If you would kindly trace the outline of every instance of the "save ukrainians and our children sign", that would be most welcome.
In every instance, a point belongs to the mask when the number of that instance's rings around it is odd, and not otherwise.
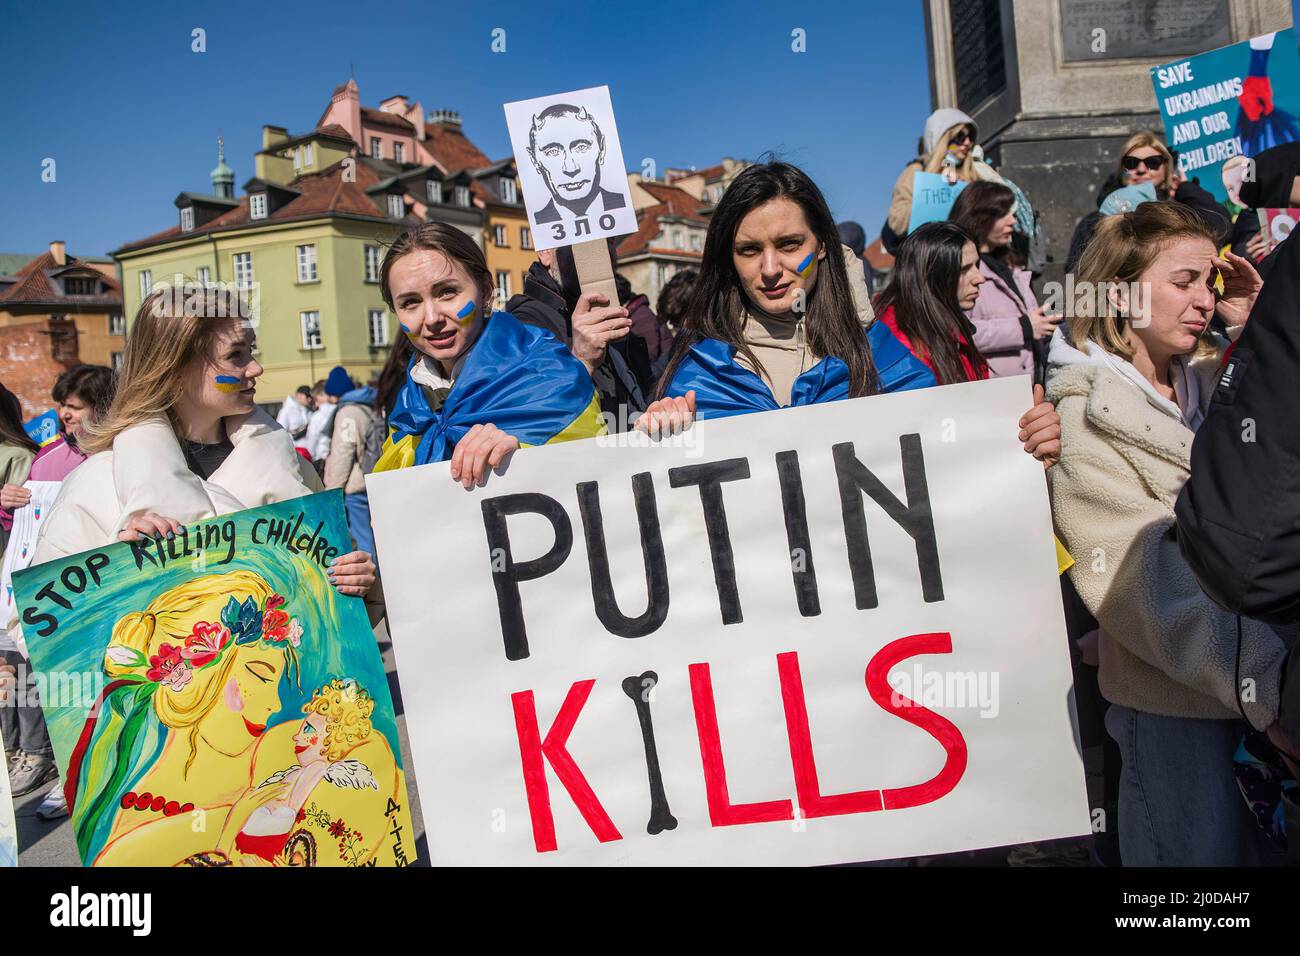
[[[368,480],[398,666],[433,864],[823,864],[913,856],[1086,834],[1090,828],[1082,766],[1072,727],[1071,679],[1044,474],[1015,438],[1028,393],[1024,380],[1002,379],[700,422],[683,435],[657,443],[627,434],[520,451],[481,488],[468,491],[450,479],[446,462],[370,476]]]

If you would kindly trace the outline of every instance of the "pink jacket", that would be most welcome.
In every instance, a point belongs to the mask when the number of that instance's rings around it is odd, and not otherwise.
[[[1027,270],[1016,268],[1013,272],[1013,278],[1024,304],[1017,300],[1011,291],[989,266],[981,260],[980,271],[987,281],[981,286],[975,306],[967,314],[975,326],[974,343],[988,362],[991,378],[1022,374],[1033,374],[1033,352],[1026,344],[1020,316],[1038,306],[1030,284],[1031,276]]]

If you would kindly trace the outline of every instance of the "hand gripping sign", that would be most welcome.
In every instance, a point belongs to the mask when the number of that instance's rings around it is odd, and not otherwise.
[[[393,638],[432,859],[435,864],[821,864],[922,855],[1086,834],[1091,829],[1081,762],[1072,728],[1072,686],[1044,473],[1014,438],[1027,385],[1003,379],[699,422],[691,444],[581,441],[515,453],[506,470],[470,492],[450,481],[446,462],[374,475],[367,478]]]

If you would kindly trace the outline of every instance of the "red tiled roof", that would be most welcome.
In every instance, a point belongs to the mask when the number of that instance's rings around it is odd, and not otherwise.
[[[699,253],[676,249],[651,248],[650,243],[660,232],[660,218],[669,216],[684,218],[701,223],[709,221],[699,213],[700,201],[678,187],[652,182],[642,182],[638,184],[660,202],[644,209],[638,215],[638,231],[622,241],[617,248],[617,255],[624,256],[647,251],[693,256],[699,256]]]
[[[877,238],[865,249],[863,258],[877,271],[883,271],[892,269],[895,263],[895,257],[884,250],[881,240]]]
[[[345,128],[338,124],[331,123],[323,127],[318,128],[312,132],[319,135],[327,135],[352,142],[352,137]]]
[[[414,132],[415,128],[411,122],[396,114],[381,110],[362,106],[361,111],[362,122],[377,125],[393,127],[406,132]]]
[[[50,282],[47,272],[78,265],[95,272],[101,277],[108,291],[106,296],[95,296],[94,299],[111,298],[120,298],[120,287],[115,279],[109,277],[89,263],[84,263],[73,256],[67,256],[64,266],[58,265],[51,253],[47,252],[30,261],[15,273],[20,279],[6,290],[0,292],[0,303],[61,302],[72,304],[91,298],[84,296],[68,297],[59,292]]]
[[[425,145],[434,158],[449,174],[465,169],[476,169],[492,165],[492,161],[467,138],[459,128],[451,128],[441,124],[425,124],[426,136]]]
[[[725,165],[718,164],[702,170],[700,170],[692,174],[702,176],[706,181],[724,176],[725,170]]]
[[[340,213],[383,219],[388,218],[373,198],[364,191],[379,182],[379,176],[364,163],[353,163],[354,181],[345,181],[342,175],[343,162],[339,162],[318,173],[304,174],[294,179],[289,185],[301,194],[274,211],[264,220],[255,221],[270,223],[313,216]],[[117,252],[129,251],[172,239],[200,235],[214,230],[245,225],[254,222],[249,215],[249,197],[243,196],[236,207],[195,229],[184,233],[176,226],[140,240],[122,246]]]

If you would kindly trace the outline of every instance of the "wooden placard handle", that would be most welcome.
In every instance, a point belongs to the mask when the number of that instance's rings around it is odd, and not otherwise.
[[[610,305],[619,305],[619,300],[614,279],[614,272],[607,239],[593,239],[571,245],[571,248],[582,294],[597,292],[607,296]]]

